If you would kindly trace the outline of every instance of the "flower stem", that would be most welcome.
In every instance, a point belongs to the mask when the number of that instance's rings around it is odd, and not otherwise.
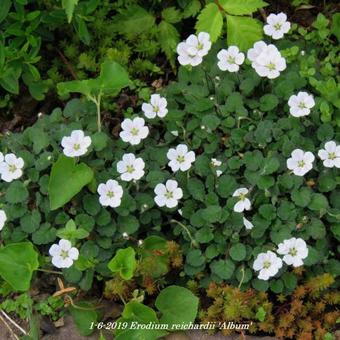
[[[185,225],[178,221],[174,219],[173,219],[169,221],[171,222],[169,223],[175,223],[179,225],[179,226],[185,230],[191,241],[191,245],[195,247],[197,247],[197,243],[195,239],[192,237],[191,233],[187,227]]]
[[[53,274],[62,275],[64,274],[61,272],[50,270],[39,268],[36,270],[39,271]]]

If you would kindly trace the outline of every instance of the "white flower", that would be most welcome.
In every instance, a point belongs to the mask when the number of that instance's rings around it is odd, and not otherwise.
[[[223,171],[219,170],[216,170],[216,176],[219,177],[222,175]]]
[[[4,210],[0,210],[0,230],[2,230],[4,226],[7,219],[7,218],[6,214]]]
[[[221,161],[216,159],[217,158],[212,158],[211,161],[212,166],[217,167],[221,166],[222,164],[222,162]]]
[[[77,248],[73,247],[70,241],[64,239],[60,239],[59,244],[54,244],[50,247],[49,252],[49,253],[52,257],[52,263],[55,267],[60,268],[68,268],[72,266],[74,260],[78,260],[79,252]]]
[[[167,102],[166,98],[162,97],[158,94],[152,94],[151,96],[150,103],[143,103],[142,106],[142,112],[143,110],[145,116],[150,119],[154,118],[157,116],[161,118],[164,118],[167,114],[168,113],[167,106]]]
[[[254,226],[251,221],[250,221],[244,217],[243,218],[243,223],[245,227],[247,230],[251,230]]]
[[[73,130],[70,136],[66,136],[62,138],[61,144],[63,148],[63,153],[68,157],[78,157],[83,155],[87,152],[89,147],[91,144],[91,139],[89,136],[85,136],[83,131],[81,130]]]
[[[156,203],[159,207],[161,207],[165,206],[169,208],[173,208],[177,206],[178,204],[178,200],[182,198],[183,194],[182,189],[178,187],[178,185],[177,181],[173,180],[166,180],[168,181],[164,184],[157,184],[154,190],[154,191],[156,195],[154,199]]]
[[[267,18],[267,25],[264,26],[264,33],[269,36],[276,40],[279,39],[283,38],[284,34],[288,33],[290,29],[290,22],[287,21],[287,17],[286,14],[281,12],[282,13],[276,14],[278,15],[271,13]]]
[[[24,166],[24,161],[21,157],[17,157],[12,153],[8,154],[7,154],[3,157],[3,159],[0,164],[0,169],[1,179],[7,182],[10,182],[21,177],[23,173],[22,169]]]
[[[134,154],[130,153],[123,155],[122,160],[117,163],[117,171],[121,174],[120,178],[124,181],[138,180],[139,179],[144,175],[144,170],[145,164],[142,158],[136,158]]]
[[[275,276],[279,270],[282,266],[282,261],[275,253],[271,251],[267,251],[266,253],[260,253],[257,257],[253,264],[253,268],[255,271],[259,271],[259,273],[258,278],[262,280],[267,280],[271,277]]]
[[[124,232],[123,231],[122,236],[124,239],[129,239],[129,237],[128,233]]]
[[[318,151],[318,155],[323,162],[323,166],[331,168],[333,167],[340,168],[340,145],[336,145],[335,141],[330,141],[325,144],[324,149],[322,149]]]
[[[173,172],[175,172],[179,170],[184,171],[188,170],[191,166],[191,165],[195,160],[195,153],[192,151],[188,151],[188,147],[187,146],[183,144],[179,144],[176,148],[177,149],[172,148],[168,150],[167,155],[168,160],[169,158],[169,162],[168,164],[171,168]]]
[[[121,202],[121,199],[123,195],[123,190],[122,188],[116,180],[111,180],[110,178],[105,184],[103,183],[99,184],[97,191],[100,196],[99,201],[102,206],[109,206],[113,208],[120,206]]]
[[[234,206],[234,208],[233,208],[235,212],[242,212],[245,210],[250,210],[251,208],[251,204],[250,200],[245,196],[248,194],[249,190],[245,188],[239,188],[234,192],[232,196],[234,197],[238,197],[239,200],[238,201]]]
[[[290,114],[295,117],[300,117],[309,115],[311,110],[315,105],[315,101],[314,100],[313,95],[310,95],[306,92],[301,91],[296,95],[291,95],[288,101],[288,104],[290,108]]]
[[[218,52],[217,57],[219,60],[217,64],[220,70],[225,71],[233,72],[237,72],[239,69],[239,65],[242,65],[244,61],[245,57],[243,53],[238,50],[240,49],[236,46],[231,46],[226,50],[227,49],[222,49],[222,50]]]
[[[284,255],[283,260],[287,265],[292,265],[296,267],[303,265],[303,259],[305,259],[308,255],[308,249],[306,243],[303,239],[299,238],[297,239],[293,237],[293,238],[284,241],[278,245],[278,248],[277,253],[281,255]]]
[[[181,65],[187,65],[196,66],[200,64],[203,60],[203,56],[207,55],[211,47],[210,35],[205,32],[200,32],[197,37],[193,34],[188,37],[185,42],[182,42],[177,45],[178,60]]]
[[[294,171],[293,172],[293,173],[298,176],[303,176],[312,169],[314,160],[315,159],[314,155],[310,152],[304,152],[303,150],[299,149],[295,149],[291,154],[291,159],[290,157],[287,161],[287,168]]]
[[[4,156],[2,152],[0,152],[0,162],[1,164],[4,160]]]
[[[123,131],[120,132],[120,136],[124,142],[128,142],[132,145],[136,145],[140,143],[142,139],[146,138],[149,132],[149,127],[145,126],[145,122],[143,118],[142,118],[137,117],[132,120],[128,118],[124,119],[124,120],[121,124]]]
[[[255,70],[259,76],[264,77],[271,79],[277,78],[280,74],[286,67],[286,61],[281,55],[278,49],[273,44],[267,45],[264,41],[259,41],[254,44],[253,48],[249,49],[247,53],[247,56],[250,61],[252,61],[252,66]]]

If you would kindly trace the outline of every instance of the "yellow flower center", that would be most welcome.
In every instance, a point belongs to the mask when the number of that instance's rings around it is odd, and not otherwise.
[[[267,65],[266,66],[270,71],[274,71],[276,68],[275,64],[271,62],[272,63],[270,63]]]
[[[14,173],[17,169],[18,168],[14,165],[9,165],[9,172]]]
[[[183,163],[185,161],[185,157],[182,155],[178,155],[176,159],[178,161],[176,162]]]
[[[331,152],[328,154],[328,158],[331,160],[332,160],[336,159],[336,155],[335,152]]]
[[[64,260],[69,257],[68,251],[62,250],[60,254],[60,255]]]
[[[294,248],[290,248],[289,253],[291,256],[296,256],[297,255],[297,251],[296,248],[292,247]]]
[[[228,63],[231,64],[235,64],[235,58],[231,56],[229,56],[227,60]]]
[[[299,162],[298,160],[298,167],[302,167],[301,168],[305,166],[305,164],[304,160],[300,160]]]
[[[305,103],[304,102],[300,102],[298,106],[301,110],[302,109],[306,108]]]
[[[138,129],[134,127],[134,128],[131,129],[131,133],[133,136],[137,136],[139,134],[139,130]]]
[[[276,28],[274,29],[278,31],[281,29],[282,25],[281,23],[277,23],[272,27]]]
[[[171,191],[167,191],[165,195],[166,198],[168,199],[172,199],[173,197],[173,192]]]
[[[80,148],[80,144],[74,144],[73,148],[74,148],[75,151],[78,151]]]
[[[107,197],[112,198],[114,197],[114,192],[110,191],[107,192]]]
[[[131,174],[132,173],[135,171],[134,167],[132,165],[128,165],[127,164],[126,171]]]
[[[271,264],[271,262],[269,261],[264,261],[263,264],[263,268],[267,269],[270,268]]]

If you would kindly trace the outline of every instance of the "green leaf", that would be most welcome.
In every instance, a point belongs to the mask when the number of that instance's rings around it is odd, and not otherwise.
[[[310,189],[306,187],[303,187],[299,190],[293,190],[291,194],[291,197],[293,201],[297,206],[304,207],[308,206],[311,200],[311,191]]]
[[[0,5],[0,23],[5,19],[7,15],[12,4],[12,1],[10,0],[1,0]]]
[[[33,247],[32,243],[28,242],[24,242],[22,243],[13,243],[6,246],[0,249],[0,276],[7,282],[16,290],[21,291],[25,291],[29,290],[30,286],[30,282],[32,277],[33,271],[37,270],[39,266],[38,258],[38,254]]]
[[[162,314],[160,321],[162,323],[171,325],[174,324],[188,324],[194,321],[196,317],[198,309],[198,305],[199,299],[189,290],[183,287],[175,286],[169,286],[161,291],[156,300],[155,305]]]
[[[182,18],[181,17],[181,13],[179,10],[172,6],[173,7],[168,7],[163,10],[161,14],[163,19],[169,23],[173,24],[174,23],[180,22]]]
[[[13,94],[18,94],[19,92],[19,84],[18,79],[20,75],[21,71],[19,73],[12,69],[12,68],[9,67],[5,69],[5,70],[0,76],[0,85],[7,91]]]
[[[202,32],[206,32],[210,34],[210,38],[212,42],[215,42],[221,34],[223,23],[223,17],[221,12],[218,7],[215,3],[211,3],[206,5],[199,15],[196,23],[195,28],[197,33]]]
[[[273,158],[268,158],[263,161],[264,163],[263,168],[262,166],[260,175],[267,175],[271,174],[275,172],[279,169],[280,164],[279,160],[275,157],[271,157]]]
[[[193,249],[195,250],[190,250],[187,254],[186,259],[187,263],[192,266],[197,267],[202,266],[200,265],[204,264],[205,260],[204,256],[202,254],[201,250],[197,249]]]
[[[95,96],[101,93],[116,95],[121,89],[129,85],[130,82],[127,71],[120,65],[113,61],[106,61],[101,64],[101,71],[99,77],[95,79],[78,80],[63,82],[57,84],[58,94],[64,96],[70,93],[80,93],[88,97]]]
[[[77,306],[80,306],[80,308],[73,307],[72,304],[69,308],[70,313],[79,332],[82,336],[88,336],[93,333],[95,328],[90,326],[92,325],[91,324],[96,322],[98,318],[98,314],[96,311],[95,306],[94,306],[90,303],[82,301],[83,302],[77,302]]]
[[[29,195],[28,191],[25,185],[20,181],[13,181],[9,186],[6,192],[5,198],[8,203],[18,203],[26,201]]]
[[[297,278],[295,274],[289,272],[285,272],[281,277],[283,281],[286,288],[291,291],[294,290],[297,284]]]
[[[331,30],[332,34],[334,34],[339,42],[340,42],[340,13],[334,13],[332,17],[332,21]]]
[[[258,320],[262,322],[265,320],[266,312],[263,307],[259,307],[256,313],[256,315],[255,315]]]
[[[204,201],[206,193],[205,192],[205,188],[203,182],[196,178],[190,178],[188,181],[187,185],[187,189],[194,199],[201,201]]]
[[[158,36],[161,49],[169,60],[173,69],[175,66],[175,56],[176,46],[178,45],[180,38],[180,36],[176,28],[172,24],[167,22],[167,21],[162,20],[158,26],[159,34]]]
[[[278,97],[272,94],[266,94],[260,98],[260,110],[265,111],[270,111],[277,107],[277,106],[279,102]]]
[[[245,259],[246,255],[246,248],[243,244],[239,243],[234,245],[230,248],[229,253],[232,259],[236,261],[241,261]]]
[[[237,15],[246,15],[251,14],[256,11],[256,10],[265,6],[267,6],[267,3],[261,0],[220,0],[219,3],[228,14]]]
[[[113,25],[112,26],[113,31],[118,32],[123,35],[124,35],[129,39],[133,38],[151,30],[154,26],[155,22],[155,17],[150,13],[142,7],[138,5],[131,5],[124,9],[121,9],[119,14],[113,17],[112,18]]]
[[[65,228],[60,229],[57,231],[57,235],[59,238],[66,239],[72,241],[85,238],[90,234],[87,230],[80,228],[77,229],[75,222],[72,219],[67,222]]]
[[[252,47],[255,42],[261,40],[263,35],[262,25],[261,22],[256,19],[251,18],[247,17],[239,17],[235,16],[227,15],[227,42],[229,46],[234,45],[238,46],[241,50],[245,51]]]
[[[114,273],[119,273],[121,277],[125,280],[130,280],[133,276],[134,271],[137,265],[135,257],[135,252],[133,248],[129,247],[125,249],[119,249],[116,253],[116,255],[112,258],[108,264],[108,268]]]
[[[203,209],[201,213],[203,218],[209,223],[212,223],[217,222],[221,219],[222,213],[222,208],[219,206],[215,205],[211,205],[204,209]]]
[[[327,209],[328,205],[328,203],[327,199],[324,195],[317,193],[313,193],[312,196],[311,201],[308,207],[312,210],[317,211],[323,210]]]
[[[70,23],[72,20],[73,14],[75,7],[78,3],[79,0],[62,0],[62,7],[65,11],[67,16],[68,23]]]
[[[235,267],[234,263],[230,260],[216,260],[218,261],[213,261],[210,266],[212,273],[216,274],[218,276],[222,279],[226,280],[231,278],[234,272],[235,268]]]
[[[57,161],[52,167],[50,177],[48,190],[51,210],[58,209],[71,200],[83,187],[91,182],[93,177],[93,170],[83,163],[77,164],[74,158],[70,158],[63,155],[60,155]]]

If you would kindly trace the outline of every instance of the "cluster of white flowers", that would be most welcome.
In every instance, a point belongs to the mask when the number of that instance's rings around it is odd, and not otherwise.
[[[297,238],[292,238],[284,241],[278,245],[277,253],[280,255],[283,255],[283,263],[281,258],[277,256],[274,252],[270,251],[263,253],[259,253],[253,264],[253,269],[259,272],[258,278],[262,280],[267,280],[272,277],[276,275],[281,268],[284,261],[287,265],[291,265],[294,267],[303,266],[303,261],[308,255],[308,248],[306,243],[302,238]]]
[[[4,156],[0,151],[0,171],[1,179],[7,182],[12,182],[12,181],[21,177],[23,173],[24,161],[21,157],[17,157],[13,153],[7,154]]]
[[[268,46],[264,41],[259,41],[254,44],[253,48],[249,49],[247,53],[247,58],[252,62],[252,66],[255,70],[258,75],[262,77],[266,77],[272,79],[279,77],[280,73],[281,72],[286,69],[286,61],[281,55],[281,54],[275,45],[269,44]]]
[[[71,267],[74,261],[78,259],[79,255],[79,252],[77,248],[73,247],[70,241],[65,239],[61,239],[58,244],[54,244],[50,247],[49,252],[49,253],[52,257],[52,263],[55,267],[60,268],[67,268]]]
[[[6,214],[4,210],[0,210],[0,231],[2,230],[7,220],[7,218]]]
[[[85,136],[84,132],[81,130],[73,130],[70,136],[64,136],[62,139],[61,144],[63,148],[63,153],[68,157],[78,157],[83,155],[86,154],[91,144],[91,139],[89,136]]]
[[[202,61],[204,56],[207,55],[211,47],[210,35],[205,32],[201,32],[196,36],[192,34],[185,41],[178,44],[177,49],[178,56],[178,60],[181,65],[188,65],[195,66],[200,65]]]
[[[291,156],[287,161],[287,168],[293,171],[294,174],[298,176],[303,176],[313,168],[313,164],[315,157],[312,152],[308,151],[306,152],[300,149],[296,149],[292,151]],[[333,141],[329,141],[325,143],[324,149],[320,149],[318,152],[318,155],[323,162],[323,166],[330,168],[335,167],[340,169],[340,146]]]

